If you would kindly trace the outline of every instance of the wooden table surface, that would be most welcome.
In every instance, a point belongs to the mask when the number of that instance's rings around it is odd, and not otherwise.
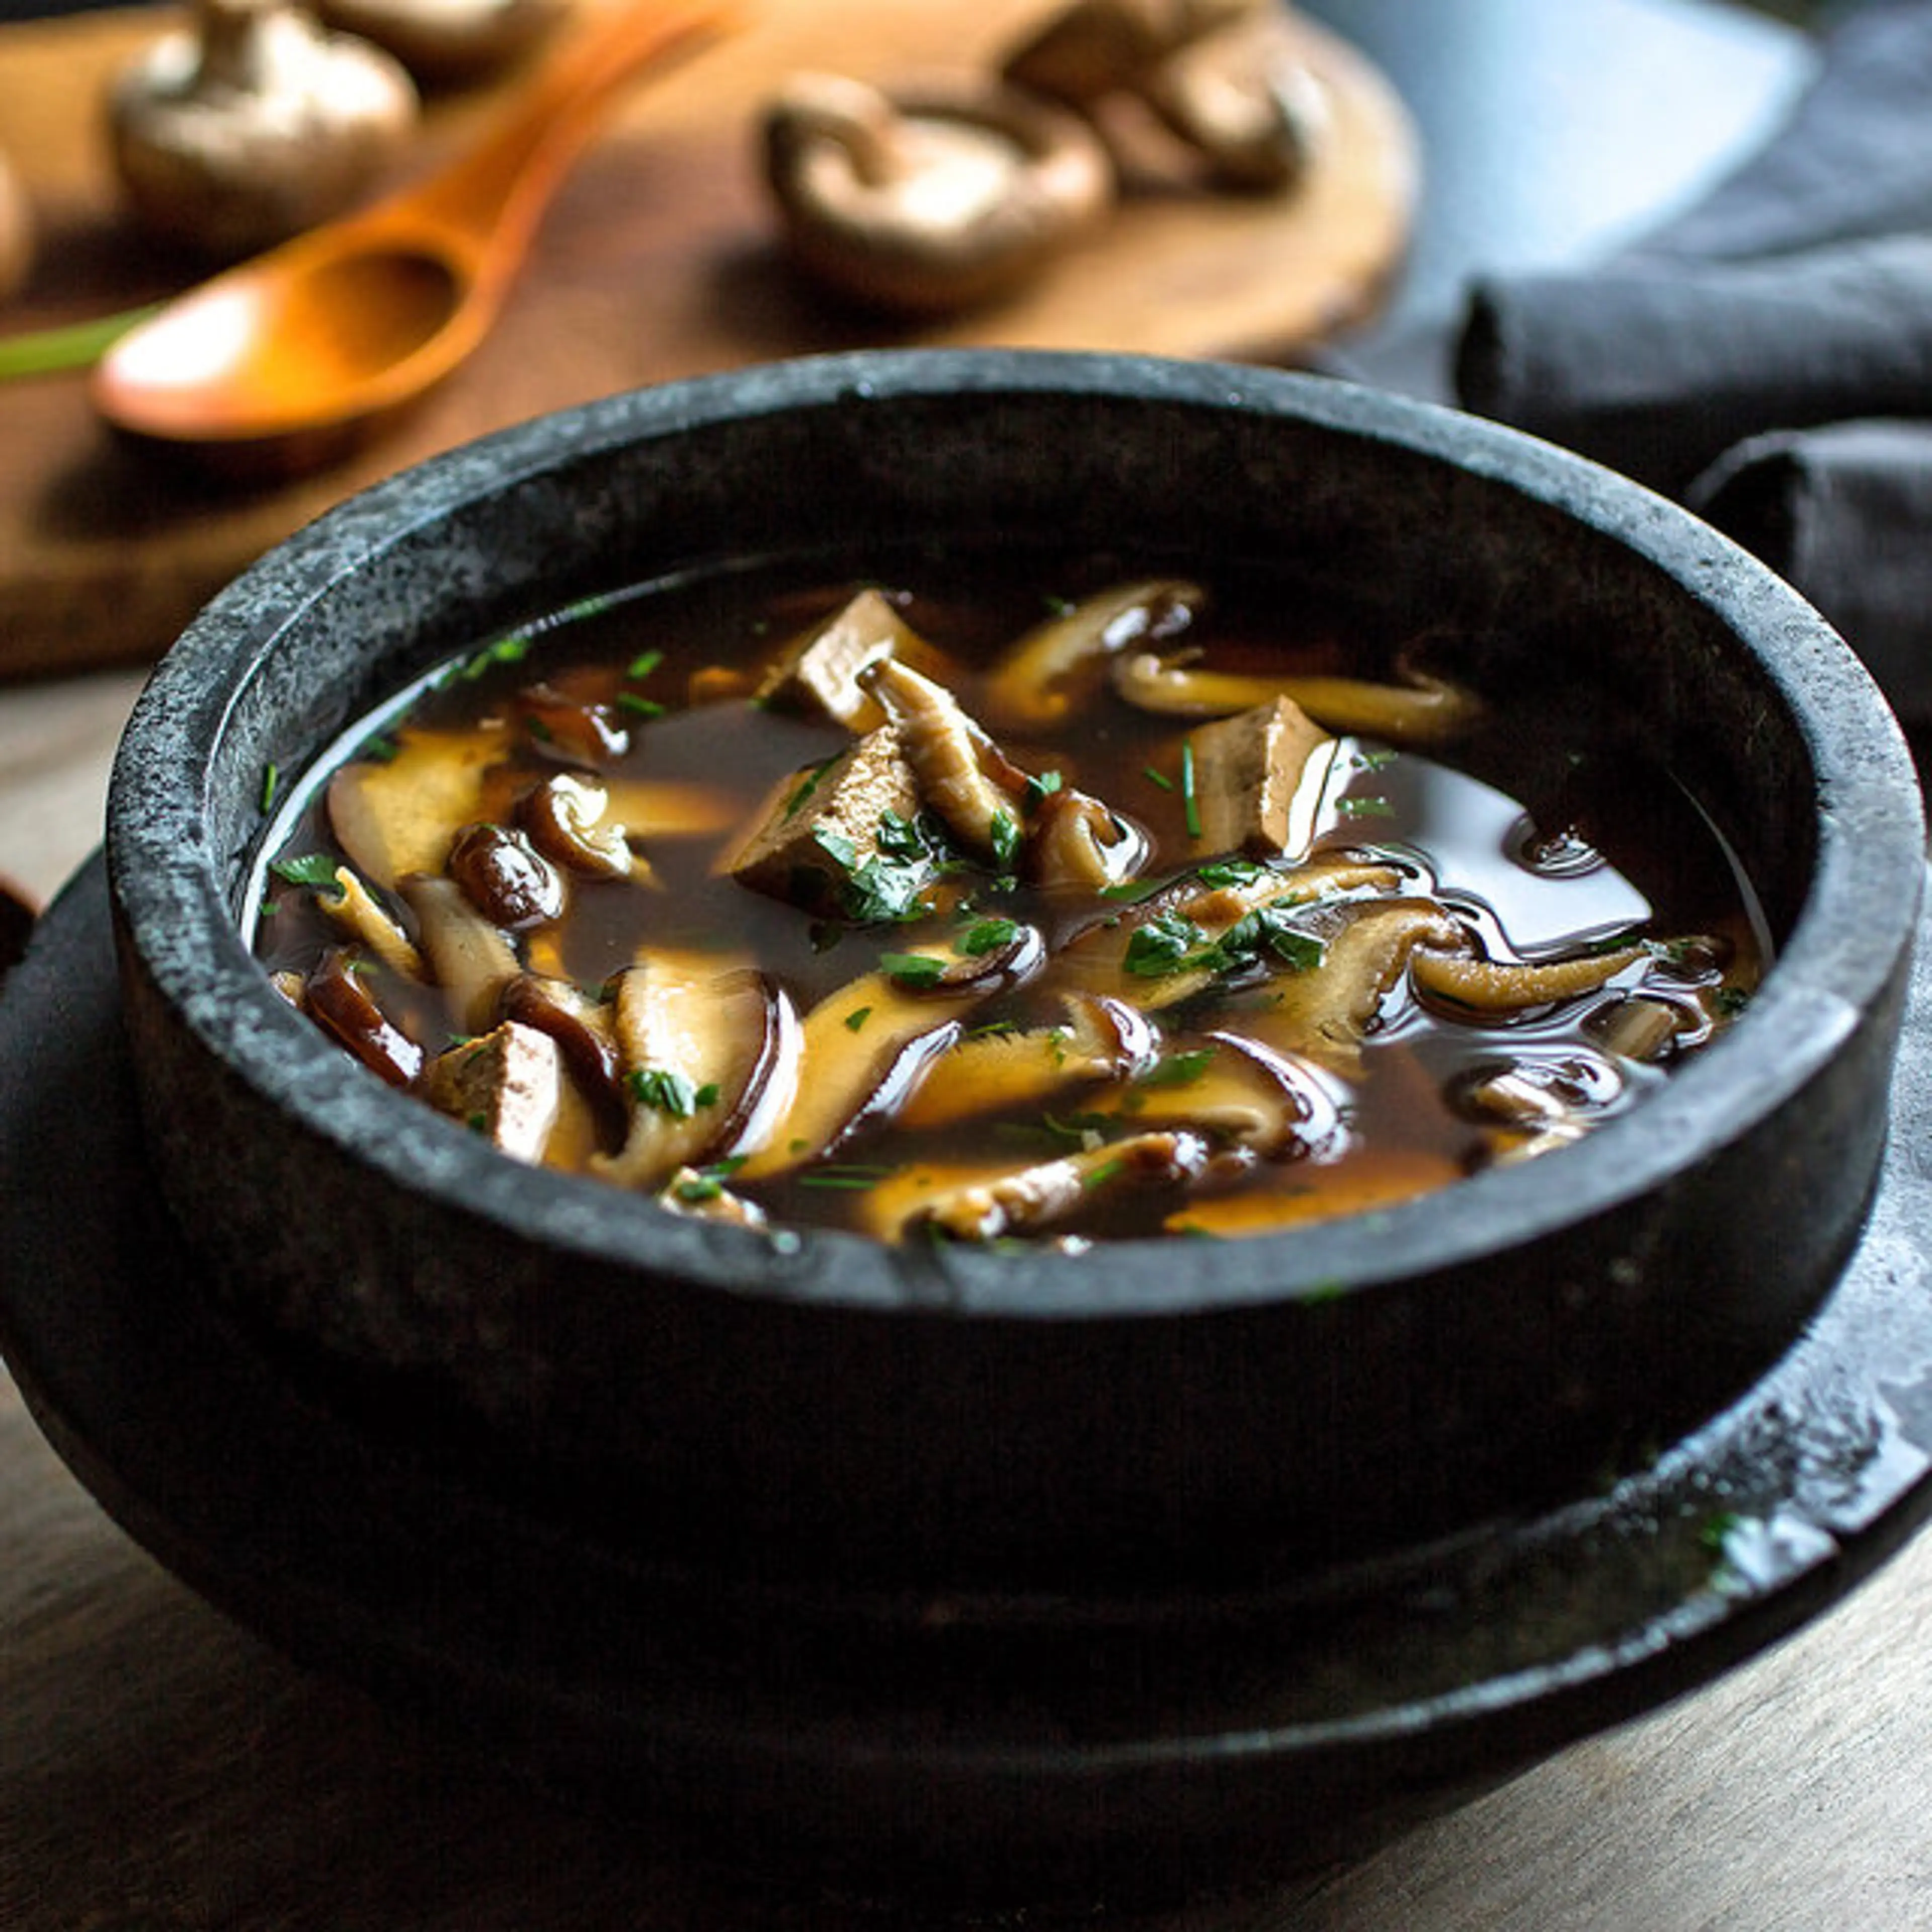
[[[205,1606],[121,1534],[56,1459],[0,1376],[0,1924],[11,1932],[161,1932],[161,1928],[484,1932],[625,1925],[642,1932],[805,1932],[936,1923],[917,1911],[818,1898],[750,1899],[638,1848],[631,1833],[556,1807],[344,1687],[299,1670]],[[1364,1859],[1251,1894],[1110,1918],[1169,1932],[1807,1932],[1835,1923],[1886,1929],[1932,1922],[1932,1541],[1923,1538],[1850,1598],[1782,1646],[1666,1709],[1579,1744]],[[1440,319],[1472,266],[1570,258],[1691,190],[1772,115],[1804,70],[1796,35],[1692,0],[1331,0],[1311,8],[1358,36],[1407,94],[1424,128],[1430,172],[1412,274],[1397,293],[1386,334]],[[97,842],[106,758],[140,673],[122,670],[10,687],[0,694],[0,869],[38,897],[49,894]],[[1013,1915],[1009,1927],[1090,1922],[1083,1913]]]

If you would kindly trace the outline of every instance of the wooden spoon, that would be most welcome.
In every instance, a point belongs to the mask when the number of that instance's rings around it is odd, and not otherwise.
[[[92,398],[106,420],[127,432],[288,473],[329,460],[375,422],[416,399],[463,362],[484,338],[522,262],[543,209],[620,86],[644,67],[694,50],[727,28],[727,8],[698,0],[680,7],[648,0],[600,19],[562,51],[482,143],[436,175],[366,209],[316,228],[186,292],[117,340],[94,371]]]

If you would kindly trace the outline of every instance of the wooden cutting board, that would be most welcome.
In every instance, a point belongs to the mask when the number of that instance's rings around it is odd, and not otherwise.
[[[1417,173],[1412,125],[1391,89],[1353,50],[1306,22],[1296,24],[1329,97],[1331,122],[1311,176],[1290,194],[1213,196],[1172,181],[1143,182],[1100,232],[1014,298],[954,320],[915,327],[855,316],[801,280],[784,256],[757,168],[758,114],[786,75],[811,67],[880,80],[940,70],[986,71],[1059,0],[754,0],[742,32],[628,98],[556,198],[496,334],[448,384],[380,439],[323,473],[276,485],[222,484],[174,457],[122,444],[94,416],[77,374],[0,385],[0,676],[47,673],[156,656],[209,595],[274,543],[346,494],[442,448],[533,415],[643,384],[799,353],[894,344],[995,344],[1278,361],[1366,313],[1406,242]],[[34,279],[0,311],[0,332],[41,327],[112,312],[185,284],[198,271],[143,238],[121,208],[100,128],[105,78],[176,17],[164,10],[120,11],[0,29],[0,140],[24,181],[40,235]],[[498,99],[488,88],[433,102],[410,172],[437,160],[487,120]]]

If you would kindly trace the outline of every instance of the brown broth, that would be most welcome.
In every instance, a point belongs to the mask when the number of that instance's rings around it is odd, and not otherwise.
[[[740,1199],[770,1220],[895,1234],[926,1226],[917,1204],[945,1190],[940,1169],[1011,1170],[1084,1154],[1084,1198],[1040,1232],[1064,1243],[1171,1230],[1238,1234],[1376,1205],[1579,1136],[1636,1102],[1748,998],[1769,956],[1761,919],[1725,848],[1678,784],[1617,734],[1559,740],[1486,688],[1480,716],[1451,744],[1406,748],[1341,731],[1308,858],[1362,854],[1392,866],[1400,883],[1370,896],[1432,900],[1494,958],[1538,961],[1636,938],[1644,955],[1597,991],[1496,1015],[1460,1009],[1399,972],[1357,1036],[1309,1054],[1281,1044],[1288,982],[1328,968],[1335,942],[1310,966],[1299,910],[1282,915],[1295,934],[1240,959],[1196,995],[1146,1014],[1142,1056],[1128,1078],[1089,1078],[940,1127],[868,1117],[821,1155],[760,1177],[714,1146],[666,1202],[694,1213]],[[358,730],[362,758],[452,734],[490,746],[478,818],[508,823],[532,785],[560,769],[693,791],[716,808],[702,832],[632,832],[653,883],[570,876],[566,914],[512,936],[518,963],[598,996],[645,949],[752,957],[802,1015],[894,956],[1005,920],[1038,928],[1049,962],[1146,922],[1216,854],[1194,836],[1182,743],[1205,719],[1149,713],[1100,684],[1060,729],[988,727],[1014,766],[1101,800],[1148,841],[1147,862],[1118,892],[1036,888],[992,861],[958,862],[926,892],[941,909],[898,922],[854,918],[750,889],[718,864],[767,797],[850,742],[845,726],[747,701],[746,671],[847,601],[852,584],[802,584],[750,571],[629,590],[484,646]],[[1257,574],[1229,573],[1184,641],[1215,672],[1400,678],[1406,642]],[[1046,584],[986,569],[924,563],[892,602],[945,663],[944,685],[975,719],[986,709],[988,669],[1050,601],[1110,580],[1098,560]],[[1263,1042],[1262,1060],[1295,1124],[1282,1144],[1245,1148],[1221,1131],[1197,1135],[1198,1168],[1184,1184],[1122,1185],[1106,1151],[1177,1112],[1201,1068],[1244,1055],[1228,1036]],[[254,945],[290,992],[345,936],[316,886],[277,873],[316,854],[343,859],[324,795],[328,766],[284,809],[266,849]],[[437,988],[382,963],[358,945],[354,978],[397,1030],[430,1058],[471,1030]],[[1064,1024],[1068,968],[1049,964],[958,1016],[948,1039]],[[580,1094],[567,1101],[544,1161],[580,1169],[622,1144],[622,1117]],[[1606,1048],[1605,1025],[1637,990],[1682,1022],[1662,1048],[1637,1058]],[[602,750],[550,728],[580,712],[617,736]],[[1484,1082],[1497,1072],[1527,1114],[1499,1114]],[[879,1223],[882,1200],[913,1203],[910,1221]],[[376,892],[406,932],[416,921],[393,891]],[[539,680],[560,702],[534,711],[526,694]]]

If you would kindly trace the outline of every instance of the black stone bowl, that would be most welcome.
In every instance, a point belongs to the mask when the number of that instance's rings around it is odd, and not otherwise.
[[[290,540],[218,598],[171,651],[136,710],[114,773],[107,848],[133,1060],[155,1170],[214,1297],[301,1378],[416,1456],[652,1553],[788,1588],[993,1593],[1005,1602],[1264,1584],[1463,1533],[1594,1491],[1726,1405],[1787,1349],[1831,1287],[1857,1236],[1876,1174],[1924,856],[1914,772],[1891,717],[1849,650],[1785,586],[1705,526],[1624,480],[1525,437],[1444,411],[1282,373],[1111,357],[972,352],[868,354],[766,367],[616,398],[518,428],[396,477]],[[1202,574],[1254,559],[1360,589],[1396,621],[1486,628],[1558,704],[1628,715],[1733,847],[1766,906],[1778,958],[1749,1012],[1658,1094],[1572,1149],[1376,1214],[1250,1240],[1113,1244],[1082,1256],[894,1250],[833,1232],[764,1234],[679,1220],[604,1186],[523,1169],[355,1066],[275,996],[237,934],[271,766],[292,778],[374,703],[433,664],[579,596],[678,568],[774,552],[868,561],[932,539],[1108,550]]]

